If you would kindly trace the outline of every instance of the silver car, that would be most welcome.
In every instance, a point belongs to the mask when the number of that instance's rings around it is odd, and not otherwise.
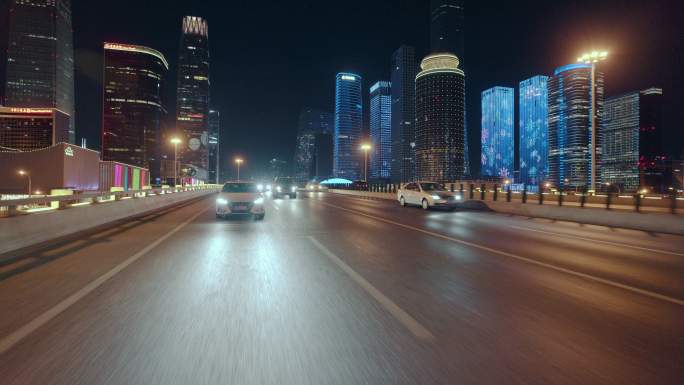
[[[445,186],[440,183],[427,181],[409,182],[397,191],[397,198],[401,206],[414,205],[420,206],[426,210],[434,207],[438,207],[451,209],[456,207],[456,205],[462,201],[462,197],[460,193],[448,191]]]
[[[249,182],[226,182],[216,200],[216,218],[223,218],[233,215],[252,215],[256,220],[260,220],[265,217],[264,198],[262,194],[255,183]]]

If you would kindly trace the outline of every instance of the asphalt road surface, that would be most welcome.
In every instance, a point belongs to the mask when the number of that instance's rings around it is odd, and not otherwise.
[[[684,237],[477,212],[441,212],[399,207],[395,202],[318,194],[294,200],[268,200],[265,221],[215,219],[211,197],[33,252],[0,267],[0,385],[59,384],[684,384]]]

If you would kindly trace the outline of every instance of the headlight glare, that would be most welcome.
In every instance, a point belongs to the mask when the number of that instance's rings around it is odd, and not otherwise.
[[[259,205],[264,203],[264,198],[262,197],[260,197],[254,200],[254,204],[255,204]]]
[[[442,198],[438,195],[431,195],[431,198],[435,200],[441,200]]]
[[[218,198],[217,200],[216,198],[216,203],[220,205],[226,205],[228,204],[228,200],[223,198]]]

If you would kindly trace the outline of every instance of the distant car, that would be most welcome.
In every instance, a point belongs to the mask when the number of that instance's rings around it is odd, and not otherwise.
[[[309,192],[313,192],[326,191],[328,190],[328,187],[315,182],[311,182],[306,185],[305,190]]]
[[[286,195],[293,199],[297,199],[297,191],[298,187],[293,179],[289,177],[284,177],[280,178],[277,178],[275,182],[272,190],[273,198],[275,199],[282,198]]]
[[[454,208],[458,203],[462,201],[462,197],[460,193],[448,191],[445,186],[439,183],[427,181],[420,181],[406,184],[397,191],[397,198],[401,206],[414,205],[420,206],[425,210],[435,207],[448,208]]]
[[[233,215],[250,215],[259,221],[265,217],[264,199],[262,194],[258,189],[256,183],[250,182],[226,182],[216,200],[216,218],[223,218]]]
[[[359,180],[355,180],[357,181],[353,181],[351,185],[351,189],[356,190],[363,191],[367,191],[369,186],[368,187],[368,183],[365,181]]]

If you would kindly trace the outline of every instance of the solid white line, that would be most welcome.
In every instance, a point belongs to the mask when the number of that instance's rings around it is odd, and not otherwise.
[[[334,263],[381,305],[387,311],[413,334],[417,338],[421,340],[430,341],[435,337],[422,325],[377,289],[316,239],[312,236],[308,236],[309,240]]]
[[[397,222],[384,218],[368,214],[358,211],[323,202],[319,203],[342,210],[390,224],[426,234],[435,237],[443,239],[496,254],[505,256],[539,266],[604,284],[668,302],[682,306],[684,306],[684,300],[672,297],[616,282],[557,266],[542,262],[536,260],[511,253],[455,238],[409,225]]]
[[[209,209],[209,207],[203,209],[170,231],[121,263],[76,292],[28,323],[4,338],[0,342],[0,354],[6,352],[23,339],[73,305],[130,265],[145,255],[150,251],[190,223]]]
[[[606,244],[614,246],[622,247],[645,251],[657,253],[662,254],[666,254],[684,257],[684,253],[680,253],[661,249],[655,249],[633,245],[623,243],[601,240],[568,234],[564,234],[560,233],[542,230],[535,229],[522,226],[510,225],[506,227],[514,228],[526,231],[536,232],[563,237],[576,239],[581,240]]]

